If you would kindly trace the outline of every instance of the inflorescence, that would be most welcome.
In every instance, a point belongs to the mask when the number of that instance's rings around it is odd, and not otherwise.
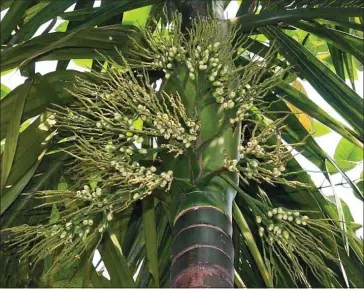
[[[311,286],[306,273],[307,268],[319,280],[324,282],[333,276],[334,272],[326,265],[326,260],[338,262],[336,255],[333,251],[327,244],[327,239],[339,236],[340,229],[328,219],[317,219],[315,212],[308,212],[293,210],[282,207],[273,207],[271,203],[263,198],[263,202],[241,191],[250,212],[254,216],[256,225],[256,232],[262,243],[266,266],[274,273],[277,265],[283,266],[292,279],[295,284],[299,287],[303,284],[308,287]],[[307,213],[313,214],[310,218]]]
[[[235,159],[230,159],[228,155],[225,155],[225,167],[230,171],[239,173],[241,180],[248,184],[250,179],[258,183],[265,182],[272,184],[276,183],[280,183],[295,187],[300,186],[305,186],[305,184],[295,181],[291,181],[287,179],[285,174],[287,162],[293,158],[292,149],[304,143],[289,144],[289,145],[283,143],[280,137],[284,126],[281,125],[282,119],[281,119],[264,126],[264,128],[259,131],[259,123],[255,123],[251,136],[245,143],[244,140],[244,136],[245,132],[248,128],[248,124],[244,126],[242,132],[242,144],[238,148],[240,156],[239,160]]]

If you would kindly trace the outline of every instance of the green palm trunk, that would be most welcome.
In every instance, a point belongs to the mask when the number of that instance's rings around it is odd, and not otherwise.
[[[194,81],[188,80],[188,70],[181,70],[171,84],[172,88],[178,87],[177,92],[184,98],[186,109],[191,115],[196,110],[201,122],[201,132],[196,149],[189,152],[185,159],[174,164],[173,168],[176,179],[184,179],[193,185],[179,187],[179,183],[172,185],[173,204],[174,212],[171,281],[171,287],[233,287],[234,265],[234,251],[232,241],[232,205],[236,192],[224,181],[217,175],[224,166],[224,156],[225,150],[233,160],[237,157],[237,149],[240,139],[240,126],[231,127],[224,117],[224,112],[214,105],[201,105],[211,94],[212,86],[206,79],[203,73],[198,76],[202,80]],[[191,1],[186,5],[180,8],[183,12],[182,25],[188,25],[191,16],[207,16],[207,4],[200,1]],[[223,11],[220,5],[215,4],[211,11],[220,11],[220,18]],[[237,174],[224,172],[230,178],[237,183]]]
[[[230,128],[223,136],[217,137],[202,153],[202,163],[205,164],[200,172],[202,177],[202,181],[197,180],[194,187],[186,187],[186,191],[176,188],[176,192],[172,189],[176,210],[174,221],[173,234],[171,281],[171,285],[175,287],[233,287],[233,264],[234,254],[232,240],[232,204],[236,191],[230,188],[219,176],[209,176],[207,172],[223,166],[221,158],[223,154],[221,146],[216,144],[217,140],[230,142],[232,147],[239,134],[240,129],[236,128],[236,137],[232,134]],[[237,178],[230,172],[227,176],[236,182]],[[191,157],[198,158],[195,153],[191,153]],[[202,129],[205,124],[201,123]],[[206,180],[203,179],[205,173]]]

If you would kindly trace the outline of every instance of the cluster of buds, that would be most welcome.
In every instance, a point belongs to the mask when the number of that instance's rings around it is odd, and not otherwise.
[[[146,193],[142,192],[143,191],[138,192],[133,195],[133,200],[142,199],[147,195],[151,194],[152,190],[154,190],[158,187],[161,188],[165,188],[166,192],[169,188],[173,179],[173,171],[163,172],[159,175],[153,174],[150,173],[150,168],[149,170],[144,168],[140,173],[145,175],[145,180],[147,181],[145,185],[146,187]],[[132,183],[137,183],[137,180],[131,180]]]
[[[275,163],[269,159],[270,153],[265,151],[264,146],[261,146],[256,138],[252,138],[247,142],[246,146],[239,145],[238,150],[240,154],[240,158],[244,160],[245,167],[241,168],[242,173],[249,179],[258,178],[261,173],[262,173],[268,176],[269,175],[274,178],[279,178],[285,170],[285,165],[281,162]]]
[[[197,71],[203,71],[207,70],[207,76],[211,83],[218,77],[222,64],[220,64],[219,53],[220,42],[216,42],[211,44],[205,45],[201,44],[194,47],[190,47],[190,57],[186,61],[186,66],[189,72],[189,77],[191,80],[195,80]]]
[[[102,196],[103,192],[101,188],[97,187],[94,189],[90,188],[90,186],[86,185],[85,184],[82,190],[77,190],[76,193],[76,197],[87,201],[97,201]]]
[[[226,154],[225,153],[224,163],[224,167],[230,171],[233,172],[239,172],[238,167],[237,169],[238,160],[234,159],[230,159],[228,155]]]
[[[248,180],[253,180],[259,183],[263,181],[273,184],[274,183],[280,183],[295,187],[300,186],[306,186],[305,184],[295,181],[290,181],[285,178],[286,164],[293,156],[291,153],[292,148],[301,144],[301,143],[285,145],[280,138],[281,132],[284,127],[278,124],[283,120],[281,119],[267,125],[258,123],[256,123],[252,131],[252,135],[246,143],[244,140],[244,136],[248,125],[243,127],[242,138],[242,143],[238,148],[240,158],[237,165],[239,169],[242,180],[248,183]]]
[[[262,240],[263,244],[268,244],[268,248],[269,254],[275,254],[276,258],[284,265],[295,282],[298,281],[305,282],[308,286],[309,283],[305,276],[301,263],[305,262],[318,279],[325,279],[325,276],[333,274],[330,269],[325,267],[325,259],[329,259],[336,262],[338,261],[331,251],[317,234],[321,233],[323,236],[329,232],[337,231],[337,229],[326,220],[310,218],[306,215],[301,215],[300,211],[286,209],[281,207],[267,209],[265,206],[265,210],[259,210],[255,218],[258,228],[258,233]]]
[[[197,135],[199,131],[200,127],[196,122],[188,120],[186,123],[188,129],[185,129],[180,123],[176,123],[173,118],[166,114],[157,113],[156,119],[155,119],[153,125],[158,129],[160,134],[167,140],[171,138],[178,141],[182,141],[185,148],[191,147],[191,143],[197,140]]]
[[[236,123],[240,121],[242,121],[247,118],[250,114],[250,112],[253,106],[253,103],[251,102],[246,102],[248,103],[244,103],[240,105],[239,105],[238,109],[236,113],[236,117],[234,118],[230,118],[230,123],[232,124]]]
[[[123,162],[111,161],[110,166],[119,172],[120,172],[124,182],[132,186],[140,188],[140,192],[138,192],[138,196],[144,197],[144,196],[152,193],[155,189],[160,188],[164,188],[168,191],[173,180],[173,171],[163,172],[160,174],[156,173],[157,169],[153,166],[148,167],[140,166],[135,162],[131,164]],[[134,194],[133,200],[137,199]]]
[[[85,238],[91,231],[93,229],[94,223],[93,219],[91,217],[81,220],[70,220],[65,222],[65,224],[55,224],[50,227],[50,231],[45,231],[44,234],[47,238],[48,234],[52,237],[56,236],[63,240],[66,244],[69,243],[73,243],[76,239],[81,238]]]
[[[258,215],[256,218],[256,222],[259,226],[258,231],[260,236],[262,237],[266,234],[270,244],[273,244],[274,241],[283,242],[279,239],[283,238],[287,241],[290,237],[289,227],[287,227],[287,223],[294,223],[298,225],[306,226],[309,219],[307,215],[300,216],[300,212],[296,211],[287,210],[283,208],[279,207],[268,211],[266,213],[263,217]]]
[[[153,63],[151,64],[153,68],[162,69],[165,74],[165,78],[168,79],[171,77],[176,62],[180,62],[184,60],[186,52],[184,48],[181,46],[175,47],[177,46],[168,47],[164,45],[160,48],[162,48],[162,52],[155,54],[155,58]]]
[[[114,153],[121,145],[126,154],[132,155],[134,150],[130,143],[142,144],[146,137],[162,137],[167,141],[172,151],[183,151],[190,147],[197,139],[200,128],[199,122],[195,119],[188,117],[181,99],[180,95],[169,95],[164,92],[158,94],[151,85],[146,74],[143,87],[134,76],[132,70],[126,66],[127,72],[123,66],[118,71],[109,71],[102,77],[106,80],[101,87],[95,88],[88,83],[80,81],[71,93],[80,101],[71,108],[64,109],[60,108],[56,115],[57,122],[56,126],[62,131],[73,131],[86,139],[91,138],[99,143],[105,143],[103,149],[109,153]],[[70,120],[69,114],[83,116],[76,120]],[[135,123],[138,119],[143,127],[136,128]],[[142,154],[147,153],[146,149],[142,149],[138,152]],[[95,111],[91,117],[89,111]],[[118,67],[115,62],[114,66]]]
[[[143,189],[147,194],[151,194],[153,190],[159,188],[163,188],[168,191],[173,180],[173,171],[163,172],[159,175],[154,173],[156,167],[147,168],[141,165],[134,173],[127,176],[128,182],[132,185],[142,185]],[[142,193],[141,196],[145,196],[145,193]]]

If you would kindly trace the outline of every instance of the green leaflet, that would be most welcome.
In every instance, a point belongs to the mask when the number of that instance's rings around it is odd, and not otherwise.
[[[18,141],[19,131],[21,123],[21,119],[23,111],[25,100],[28,95],[31,86],[33,82],[31,79],[26,81],[26,83],[21,92],[16,99],[13,106],[11,108],[12,114],[13,112],[13,117],[9,124],[9,127],[6,136],[6,141],[4,153],[2,157],[1,183],[1,188],[4,189],[7,179],[10,173],[14,158]]]
[[[339,142],[335,150],[334,157],[334,159],[337,165],[344,171],[348,171],[352,169],[356,166],[357,166],[359,161],[363,160],[363,151],[362,147],[359,147],[355,145],[351,142],[343,138],[339,141]],[[329,172],[333,173],[337,172],[336,168],[332,165],[328,165],[328,168]]]
[[[22,178],[13,186],[1,197],[0,214],[1,215],[4,213],[15,200],[19,195],[27,184],[33,175],[41,161],[42,158],[39,158],[26,174],[24,174]],[[44,152],[42,155],[44,155],[45,151]]]
[[[22,116],[23,121],[35,116],[45,111],[53,103],[62,104],[67,102],[73,98],[64,88],[72,89],[72,83],[76,76],[83,78],[88,79],[88,74],[70,70],[68,71],[56,71],[42,76],[38,74],[35,76],[27,97],[25,100],[24,108]],[[13,113],[12,108],[15,104],[17,98],[23,94],[26,84],[22,84],[13,90],[1,100],[1,118],[0,135],[2,140],[5,136],[9,122],[13,117]]]
[[[10,5],[10,1],[4,1],[8,3],[9,7],[10,6],[9,10],[2,20],[1,23],[1,44],[3,44],[7,42],[7,41],[11,36],[12,32],[21,21],[23,15],[27,8],[32,4],[31,1],[13,1]]]
[[[288,23],[302,19],[306,20],[310,19],[325,18],[331,18],[349,16],[347,17],[356,16],[361,16],[363,12],[363,8],[329,8],[313,8],[309,9],[303,8],[288,10],[283,9],[279,11],[274,11],[264,12],[260,14],[254,15],[244,15],[231,20],[233,24],[241,25],[242,31],[246,32],[250,32],[254,28],[266,26],[282,22]]]
[[[299,91],[287,83],[286,82],[282,82],[277,85],[277,89],[282,96],[284,96],[286,100],[307,114],[319,121],[323,124],[332,129],[352,142],[357,144],[359,139],[362,143],[364,141],[362,137],[357,133],[349,128],[346,127],[330,115],[324,110],[317,105],[311,100]]]
[[[315,120],[313,122],[313,127],[314,135],[312,136],[317,137],[318,137],[326,135],[332,131],[326,126],[319,122]]]
[[[335,68],[336,73],[339,77],[345,81],[345,71],[343,57],[343,52],[339,49],[333,45],[329,43],[327,43],[327,45],[329,49],[331,57],[331,59]]]
[[[1,85],[1,92],[0,99],[1,99],[5,96],[11,91],[6,85],[2,84]]]
[[[62,0],[54,1],[46,0],[44,2],[34,6],[31,9],[35,10],[26,22],[22,27],[13,37],[17,44],[30,39],[41,25],[47,21],[56,17],[65,10],[78,0]],[[23,1],[29,3],[31,1]],[[18,0],[14,3],[19,2]]]
[[[88,27],[93,27],[117,15],[120,15],[124,12],[131,10],[148,5],[156,4],[162,1],[160,0],[138,0],[134,1],[128,0],[122,0],[120,1],[111,1],[103,3],[100,7],[94,8],[85,8],[70,12],[66,12],[60,15],[63,19],[71,21],[76,21],[80,23],[77,27],[77,29],[82,29]]]
[[[105,248],[104,253],[102,258],[109,273],[111,278],[111,283],[113,287],[135,287],[135,284],[128,266],[126,259],[124,255],[121,247],[115,234],[109,231],[108,237],[105,243]]]
[[[75,22],[66,20],[60,24],[55,31],[60,32],[65,32],[77,27],[81,24],[80,23],[76,21]],[[86,8],[90,8],[93,6],[94,2],[92,0],[88,0],[86,1],[78,1],[75,6],[73,11],[76,11],[80,9]],[[65,60],[63,61],[58,61],[56,71],[62,70],[66,70],[67,67],[69,63],[69,60]]]
[[[90,59],[97,59],[102,60],[103,58],[97,51],[106,56],[111,56],[119,58],[116,47],[122,52],[127,52],[132,45],[131,36],[137,40],[135,33],[135,28],[129,26],[111,25],[106,27],[94,28],[90,27],[70,33],[66,32],[62,33],[61,32],[42,35],[20,44],[14,47],[10,47],[2,51],[1,66],[1,71],[25,65],[31,61],[50,60]]]
[[[47,145],[46,138],[50,135],[49,128],[51,126],[47,121],[43,121],[43,122],[39,119],[37,119],[22,132],[19,135],[17,147],[12,167],[7,182],[8,185],[14,185],[22,177],[41,154],[41,152],[45,149]],[[48,130],[44,128],[49,124]]]
[[[293,23],[293,25],[308,32],[312,33],[332,44],[343,51],[347,52],[355,57],[362,62],[364,61],[362,50],[362,45],[363,39],[343,32],[335,29],[327,28],[323,26],[318,23],[314,23],[314,24],[306,22],[301,21],[299,22]]]
[[[363,107],[363,99],[352,90],[335,74],[323,64],[300,44],[289,37],[276,27],[267,27],[260,30],[272,40],[274,40],[280,53],[286,57],[287,59],[301,75],[307,79],[320,94],[343,118],[347,120],[352,127],[361,135],[363,135],[363,128],[359,125],[363,123],[363,117],[362,113]]]

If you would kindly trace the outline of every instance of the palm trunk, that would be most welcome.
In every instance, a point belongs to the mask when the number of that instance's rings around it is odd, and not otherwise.
[[[237,148],[240,138],[240,127],[233,128],[222,121],[223,115],[217,108],[211,106],[201,110],[201,136],[199,141],[203,148],[200,152],[191,152],[184,162],[174,168],[175,177],[190,179],[196,186],[192,188],[172,188],[173,204],[175,214],[173,232],[171,283],[171,287],[234,287],[234,250],[232,240],[232,204],[236,193],[220,178],[216,175],[201,185],[198,181],[213,171],[223,167],[224,148],[231,158],[236,158]],[[224,5],[216,2],[213,7],[205,4],[209,1],[189,1],[187,6],[181,5],[177,7],[183,14],[183,26],[188,26],[192,18],[198,15],[206,16],[213,11],[218,18],[223,18]],[[224,173],[237,183],[237,175],[232,173]]]
[[[220,190],[212,189],[208,188],[201,192],[191,193],[184,198],[182,206],[186,208],[181,210],[175,218],[173,230],[174,240],[172,248],[172,269],[171,271],[172,287],[233,287],[234,266],[233,265],[234,253],[232,241],[231,205],[234,192],[228,192],[221,187]]]

